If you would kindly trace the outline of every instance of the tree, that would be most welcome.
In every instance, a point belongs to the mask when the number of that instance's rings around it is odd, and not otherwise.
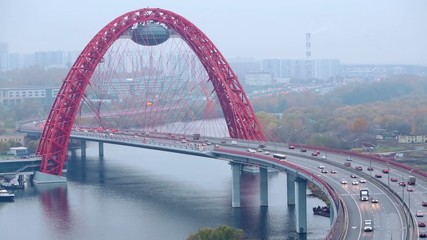
[[[200,229],[197,233],[192,234],[186,239],[189,240],[239,240],[243,239],[244,232],[240,229],[235,229],[228,226],[220,225],[222,226],[218,226],[216,229],[208,228],[204,228]]]

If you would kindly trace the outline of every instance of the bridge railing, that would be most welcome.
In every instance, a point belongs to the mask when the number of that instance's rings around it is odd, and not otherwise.
[[[223,148],[219,148],[214,151],[220,152],[229,153],[241,156],[246,156],[252,158],[262,159],[275,164],[284,166],[288,169],[292,169],[299,175],[303,175],[308,180],[315,183],[321,185],[333,202],[334,205],[337,212],[337,217],[333,221],[333,223],[329,233],[328,234],[325,239],[329,240],[342,239],[348,224],[348,217],[340,195],[335,192],[335,191],[328,183],[318,176],[305,169],[287,161],[281,161],[270,156],[266,155],[262,155],[241,151]]]

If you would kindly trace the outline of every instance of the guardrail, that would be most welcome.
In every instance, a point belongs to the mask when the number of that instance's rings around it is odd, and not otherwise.
[[[328,183],[321,178],[307,170],[294,164],[287,161],[281,161],[267,155],[256,155],[253,153],[221,148],[217,148],[214,152],[221,152],[233,154],[241,156],[246,156],[251,158],[255,158],[262,159],[280,166],[281,165],[289,169],[293,169],[298,175],[302,174],[309,177],[307,180],[317,183],[323,186],[327,193],[330,197],[334,204],[337,212],[337,215],[334,220],[331,228],[328,234],[325,238],[327,240],[334,240],[343,239],[346,232],[345,230],[348,226],[348,217],[347,210],[344,206],[341,198]],[[263,167],[269,167],[268,165]]]

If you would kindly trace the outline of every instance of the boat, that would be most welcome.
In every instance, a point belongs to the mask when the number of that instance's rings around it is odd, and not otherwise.
[[[25,188],[23,184],[20,185],[20,184],[8,182],[4,182],[0,184],[0,187],[4,189],[13,189],[11,190],[23,189]]]
[[[15,194],[9,192],[5,189],[0,189],[0,201],[14,201]]]
[[[326,217],[330,217],[330,208],[326,206],[320,207],[322,206],[316,206],[318,207],[313,207],[313,214],[322,216]]]

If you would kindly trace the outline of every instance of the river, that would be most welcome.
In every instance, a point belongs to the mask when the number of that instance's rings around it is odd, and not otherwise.
[[[80,157],[79,152],[70,156],[67,166],[67,184],[33,186],[28,180],[25,190],[16,190],[15,203],[0,203],[0,239],[89,240],[96,239],[111,240],[116,239],[183,240],[189,235],[204,227],[216,227],[220,225],[227,225],[244,230],[246,239],[323,239],[329,230],[329,218],[312,215],[311,208],[323,204],[319,199],[310,197],[307,201],[308,223],[308,234],[295,234],[295,208],[286,204],[286,175],[282,173],[269,173],[269,207],[259,207],[259,179],[256,173],[242,173],[242,208],[231,208],[231,169],[226,161],[106,144],[104,146],[105,158],[99,159],[97,144],[89,143],[86,160]]]

